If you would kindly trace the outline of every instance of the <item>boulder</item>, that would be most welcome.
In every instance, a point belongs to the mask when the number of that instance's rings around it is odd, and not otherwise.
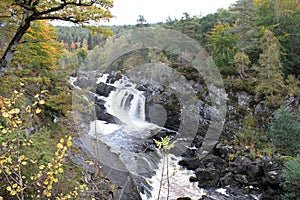
[[[107,83],[113,84],[114,83],[122,78],[122,75],[120,73],[112,72],[108,75],[106,82]]]
[[[105,84],[106,83],[101,82],[100,83],[96,85],[96,93],[101,96],[108,97],[111,92],[116,90],[116,88],[114,86]]]
[[[220,175],[220,174],[219,170],[212,168],[199,168],[197,169],[196,169],[195,173],[198,180],[198,186],[202,188],[205,188],[216,187],[219,181]]]

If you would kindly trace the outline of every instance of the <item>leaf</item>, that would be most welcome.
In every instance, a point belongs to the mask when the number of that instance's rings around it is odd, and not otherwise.
[[[63,147],[64,146],[60,143],[58,143],[57,146],[58,149],[62,149]]]
[[[71,141],[67,141],[67,145],[68,147],[72,146],[72,142]]]
[[[39,104],[43,105],[44,103],[45,105],[45,99],[44,101],[43,99],[39,101]]]
[[[7,186],[6,189],[7,191],[11,191],[12,190],[11,186]]]
[[[26,110],[26,112],[30,113],[31,111],[31,107],[28,105],[25,110]]]
[[[36,109],[36,114],[42,113],[40,112],[43,111],[39,108]]]
[[[10,115],[6,112],[2,113],[2,115],[4,118],[8,118],[9,116]]]

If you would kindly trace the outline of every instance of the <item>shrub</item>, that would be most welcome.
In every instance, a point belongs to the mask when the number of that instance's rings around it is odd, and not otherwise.
[[[280,109],[276,110],[273,114],[273,116],[269,124],[269,135],[271,139],[277,148],[283,153],[291,154],[292,155],[296,155],[298,150],[300,149],[300,124],[298,120],[300,119],[300,114],[298,113],[289,112],[286,108],[287,107],[281,107]]]
[[[285,192],[283,195],[283,199],[295,199],[299,198],[300,194],[300,162],[296,160],[291,160],[286,163],[286,168],[283,170],[282,175],[284,179],[283,188]]]

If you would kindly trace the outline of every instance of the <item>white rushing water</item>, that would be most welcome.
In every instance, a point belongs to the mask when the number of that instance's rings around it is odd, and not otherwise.
[[[124,137],[134,136],[134,138],[146,139],[150,136],[151,130],[156,130],[160,127],[154,124],[146,122],[145,105],[145,97],[142,92],[135,88],[136,84],[131,83],[128,79],[124,78],[110,85],[116,86],[116,91],[112,91],[108,97],[98,97],[106,102],[105,105],[107,112],[121,120],[123,124],[113,124],[98,120],[94,121],[90,123],[90,130],[89,134],[105,143],[111,147],[111,151],[121,155],[122,147],[129,141],[128,146],[131,139],[127,139]],[[160,156],[160,162],[157,167],[155,175],[150,178],[145,178],[148,184],[152,187],[151,198],[145,194],[140,194],[143,200],[156,199],[168,199],[172,200],[181,197],[189,197],[194,200],[201,198],[205,192],[197,186],[197,183],[190,183],[189,178],[193,175],[193,171],[189,171],[181,167],[177,164],[180,158],[170,154],[163,156],[162,153],[158,152]],[[120,158],[132,173],[136,173],[133,168],[134,163],[125,163],[132,158],[129,157],[134,155],[134,153],[127,152],[125,156],[120,156]],[[106,83],[108,75],[104,75],[98,79],[97,83],[103,82]],[[127,151],[126,147],[122,149]]]

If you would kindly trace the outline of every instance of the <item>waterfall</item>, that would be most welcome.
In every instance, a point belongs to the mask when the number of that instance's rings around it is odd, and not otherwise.
[[[116,91],[112,91],[107,99],[106,108],[109,114],[113,115],[119,119],[124,123],[132,128],[136,128],[148,126],[153,126],[146,122],[145,105],[146,101],[142,91],[136,90],[136,85],[130,82],[127,78],[123,77],[123,78],[117,81],[113,84],[109,84],[116,87]],[[106,81],[105,79],[101,79],[102,81]]]
[[[97,120],[90,122],[90,126],[88,135],[97,140],[90,140],[86,137],[82,136],[85,145],[89,152],[94,152],[101,151],[98,158],[100,163],[110,167],[116,171],[121,171],[130,175],[142,200],[157,199],[158,195],[158,191],[162,182],[163,184],[161,191],[161,198],[166,199],[167,192],[166,169],[162,153],[157,149],[150,151],[145,151],[144,142],[156,133],[164,128],[146,121],[146,98],[143,91],[136,90],[136,84],[132,83],[128,78],[124,77],[112,83],[108,79],[108,75],[104,74],[95,82],[98,84],[102,82],[115,88],[115,90],[111,91],[107,97],[94,94],[95,97],[104,101],[105,103],[106,112],[120,120],[120,123],[114,124],[103,121]],[[190,172],[181,168],[177,163],[180,158],[169,155],[169,170],[171,184],[170,199],[174,199],[179,197],[188,196],[199,199],[203,193],[196,185],[189,182]],[[113,158],[117,157],[121,161],[121,165]],[[94,141],[99,141],[99,144],[94,145]],[[164,174],[163,181],[161,181],[161,174]],[[98,149],[94,149],[96,145]],[[113,153],[110,156],[109,152]],[[116,178],[121,179],[121,177]]]

